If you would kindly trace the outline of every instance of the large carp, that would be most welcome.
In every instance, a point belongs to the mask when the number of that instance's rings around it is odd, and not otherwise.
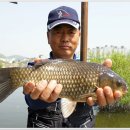
[[[125,81],[117,74],[110,69],[99,64],[95,63],[91,63],[79,61],[70,60],[62,59],[57,59],[53,60],[50,60],[46,62],[43,62],[32,67],[25,67],[21,68],[19,67],[5,68],[1,68],[0,71],[0,101],[2,101],[17,88],[23,86],[25,82],[29,81],[33,81],[36,83],[42,80],[46,80],[48,81],[53,80],[57,80],[57,83],[63,84],[63,88],[61,92],[59,97],[61,98],[65,98],[69,99],[70,102],[67,103],[72,103],[73,101],[73,109],[68,110],[72,112],[67,112],[66,107],[68,107],[65,102],[61,102],[62,104],[63,113],[64,117],[68,117],[73,111],[76,105],[77,102],[84,102],[86,101],[86,97],[93,96],[91,97],[96,96],[95,92],[98,87],[110,86],[114,92],[116,90],[122,91],[120,92],[124,95],[127,91],[127,85]]]

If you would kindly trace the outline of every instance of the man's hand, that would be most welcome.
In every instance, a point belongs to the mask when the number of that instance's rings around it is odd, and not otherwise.
[[[33,82],[29,82],[27,83],[23,86],[23,90],[24,94],[30,94],[30,97],[34,100],[38,99],[42,100],[46,102],[50,102],[48,103],[56,101],[59,96],[60,93],[62,89],[62,85],[61,84],[57,84],[56,80],[51,80],[49,83],[45,80],[40,81],[39,83],[35,84]]]
[[[55,80],[51,80],[49,83],[45,80],[43,80],[39,82],[35,84],[36,83],[32,82],[31,81],[26,83],[23,87],[23,93],[26,94],[30,94],[30,97],[34,100],[39,99],[49,103],[52,102],[56,101],[59,96],[60,93],[62,89],[62,85],[61,84],[57,84],[57,81]],[[39,58],[38,58],[33,61],[36,63],[44,62],[45,61]]]
[[[97,96],[97,101],[100,106],[106,106],[107,104],[111,104],[118,100],[122,97],[122,93],[119,91],[118,90],[113,93],[112,89],[108,86],[106,86],[102,89],[103,88],[98,88],[96,92]],[[103,64],[105,66],[109,68],[113,67],[112,66],[112,62],[111,59],[106,59]],[[88,97],[90,98],[87,98],[87,104],[91,106],[94,105],[94,101],[93,101],[92,97]]]

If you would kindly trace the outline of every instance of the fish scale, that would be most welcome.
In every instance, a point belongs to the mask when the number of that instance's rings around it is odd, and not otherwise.
[[[8,92],[9,94],[7,95],[7,91],[5,97],[6,97],[12,92],[12,88],[14,90],[21,86],[23,86],[25,82],[32,81],[36,82],[37,83],[42,80],[47,80],[48,82],[51,80],[57,80],[57,83],[63,84],[63,88],[60,94],[60,97],[63,98],[65,97],[75,101],[85,101],[86,97],[90,96],[94,93],[98,86],[99,87],[103,87],[106,85],[110,86],[113,90],[113,91],[119,89],[122,93],[126,93],[123,91],[127,90],[127,86],[124,80],[117,74],[111,70],[99,64],[95,63],[91,63],[64,59],[57,59],[55,60],[49,60],[49,61],[38,64],[37,64],[33,67],[29,67],[19,68],[21,67],[8,68],[0,69],[0,77],[2,73],[2,77],[4,72],[7,72],[3,75],[9,80],[10,88],[8,91],[11,89],[11,92]],[[0,93],[2,96],[4,100],[4,93]],[[120,86],[116,84],[120,81]],[[2,82],[2,80],[0,80],[0,85]],[[8,87],[6,86],[1,86],[4,87]]]

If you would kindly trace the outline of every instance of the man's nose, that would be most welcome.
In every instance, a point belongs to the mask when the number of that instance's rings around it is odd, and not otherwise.
[[[61,36],[61,41],[64,42],[62,41],[66,42],[69,41],[69,35],[67,33],[63,32]]]

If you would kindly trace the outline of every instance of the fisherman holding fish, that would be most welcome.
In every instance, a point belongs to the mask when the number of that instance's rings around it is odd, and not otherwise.
[[[66,107],[65,106],[66,103],[69,104],[69,100],[62,102],[64,103],[64,107],[61,106],[61,102],[62,98],[59,98],[59,96],[62,91],[63,85],[58,82],[54,79],[49,81],[45,80],[41,80],[40,82],[36,83],[32,81],[27,82],[23,87],[23,91],[25,95],[25,99],[28,106],[28,120],[27,127],[33,127],[56,128],[61,127],[59,128],[66,127],[79,127],[77,128],[86,127],[93,127],[95,126],[95,122],[96,116],[93,111],[93,106],[95,103],[92,96],[85,98],[86,102],[78,102],[75,108],[71,109],[73,106],[70,105]],[[52,50],[50,53],[50,55],[49,59],[72,59],[76,60],[76,58],[75,51],[79,43],[80,35],[80,24],[77,12],[72,8],[64,6],[62,6],[50,11],[50,12],[48,16],[47,29],[48,44],[49,44]],[[105,88],[98,88],[96,89],[97,101],[96,103],[100,106],[106,106],[107,104],[111,104],[122,97],[122,93],[118,90],[113,93],[112,89],[108,86],[103,87]],[[35,62],[29,63],[27,64],[31,67],[35,66],[35,64],[42,62],[49,62],[40,58],[39,60],[35,60]],[[104,62],[104,65],[111,67],[111,64],[112,65],[110,60]],[[61,109],[64,109],[65,113],[63,116]],[[69,116],[66,114],[71,113]],[[52,69],[51,67],[48,69]]]

